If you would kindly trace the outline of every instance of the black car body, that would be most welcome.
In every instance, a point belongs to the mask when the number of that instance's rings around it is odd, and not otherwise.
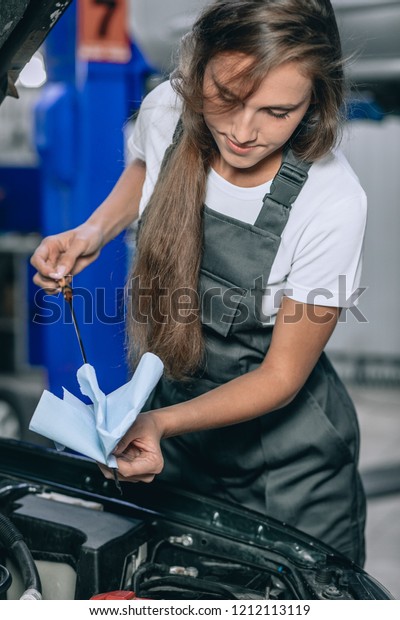
[[[362,569],[324,544],[282,523],[245,509],[198,496],[157,482],[150,484],[123,484],[123,496],[119,494],[112,481],[105,480],[95,464],[78,456],[10,440],[0,440],[0,513],[18,529],[38,566],[43,568],[42,586],[44,597],[86,600],[97,594],[118,590],[133,591],[136,596],[149,599],[314,600],[391,600],[391,594]],[[14,554],[5,544],[0,556],[3,567],[3,583],[0,576],[0,591],[4,597],[8,589],[7,572]],[[13,597],[21,597],[28,584],[23,584],[11,591]],[[56,589],[60,581],[64,587]],[[50,571],[42,567],[51,565]]]

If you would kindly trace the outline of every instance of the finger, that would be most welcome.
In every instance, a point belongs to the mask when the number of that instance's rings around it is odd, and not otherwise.
[[[140,456],[141,451],[134,443],[137,438],[137,425],[133,424],[129,430],[126,433],[120,440],[114,449],[113,454],[118,458],[124,458],[128,459],[134,457]]]
[[[56,294],[61,292],[61,289],[59,285],[55,280],[48,278],[43,277],[40,273],[36,273],[33,278],[33,282],[38,286],[43,289],[48,294]]]
[[[148,474],[150,475],[135,476],[119,478],[122,482],[138,483],[139,482],[146,483],[150,483],[154,481],[155,477],[154,475]]]
[[[161,472],[163,468],[163,460],[161,456],[153,455],[151,459],[147,455],[143,457],[138,456],[132,460],[117,459],[118,468],[118,472],[122,479],[129,478],[141,479],[142,480],[146,477],[151,476],[153,477]]]
[[[96,462],[98,466],[104,475],[107,477],[107,474],[112,472],[104,465],[98,462]]]
[[[50,273],[55,268],[55,264],[50,257],[48,244],[42,243],[36,250],[32,256],[30,260],[31,265],[36,268],[38,272],[48,277]]]
[[[33,277],[33,279],[34,283],[39,285],[43,287],[53,288],[58,287],[60,287],[58,281],[52,278],[48,277],[43,274],[39,272],[36,272]]]
[[[100,250],[88,255],[76,255],[76,251],[64,253],[56,267],[49,275],[56,280],[59,280],[65,276],[65,274],[76,275],[79,273],[94,261],[100,255]]]
[[[76,274],[96,258],[95,253],[90,257],[83,258],[81,264],[79,264],[87,249],[88,244],[86,239],[79,238],[73,233],[66,233],[45,238],[36,250],[31,258],[31,263],[42,276],[56,280],[60,279],[69,273]]]
[[[124,482],[128,482],[135,483],[140,482],[149,483],[153,481],[156,475],[151,474],[147,474],[127,476],[120,475],[117,470],[118,479]],[[109,480],[114,480],[114,472],[109,468],[103,464],[97,463],[105,478]]]
[[[122,457],[124,452],[128,447],[130,443],[129,439],[127,437],[127,433],[119,442],[116,446],[113,451],[114,456],[118,457]]]
[[[114,474],[110,468],[109,468],[105,465],[98,462],[97,463],[97,464],[103,474],[105,478],[110,480],[113,479],[114,479]]]
[[[66,267],[57,265],[63,255],[62,251],[56,243],[48,244],[46,243],[39,247],[30,259],[31,264],[36,268],[39,275],[46,280],[57,281],[68,272]]]
[[[77,262],[86,249],[86,243],[78,239],[74,239],[72,243],[67,247],[59,248],[53,247],[49,258],[52,262],[54,266],[53,270],[48,274],[55,279],[61,279],[67,274],[75,275],[79,270],[77,267]]]

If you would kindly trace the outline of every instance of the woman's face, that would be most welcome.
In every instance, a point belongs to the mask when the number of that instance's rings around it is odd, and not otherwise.
[[[243,101],[238,102],[234,107],[223,107],[226,100],[240,100],[240,81],[235,91],[235,82],[232,78],[236,71],[243,72],[250,59],[239,52],[219,55],[209,62],[205,71],[203,87],[204,97],[204,119],[219,149],[220,157],[216,164],[217,171],[228,180],[234,181],[241,176],[251,177],[253,173],[257,180],[271,167],[271,163],[280,160],[282,149],[303,118],[310,104],[312,95],[312,81],[301,72],[301,64],[294,62],[287,62],[269,71],[257,90]]]

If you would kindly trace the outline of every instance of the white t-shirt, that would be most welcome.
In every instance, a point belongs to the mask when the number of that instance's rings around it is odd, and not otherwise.
[[[355,174],[340,150],[336,150],[311,166],[308,179],[292,207],[268,281],[267,293],[263,300],[263,312],[269,323],[274,321],[283,294],[301,302],[325,306],[348,307],[357,301],[356,291],[360,283],[363,243],[367,216],[366,197]],[[168,81],[158,86],[144,99],[132,134],[128,141],[130,156],[146,162],[146,176],[140,206],[140,214],[144,210],[152,193],[166,148],[170,145],[181,110],[181,102]],[[205,202],[209,208],[253,225],[262,206],[262,198],[270,190],[271,180],[258,187],[246,188],[235,186],[211,169],[208,179]]]

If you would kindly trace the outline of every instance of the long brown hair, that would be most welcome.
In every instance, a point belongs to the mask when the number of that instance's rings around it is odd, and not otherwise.
[[[204,344],[197,292],[202,250],[202,212],[208,171],[216,152],[216,145],[204,121],[202,113],[204,72],[209,61],[221,53],[240,52],[253,60],[245,75],[235,74],[234,79],[242,79],[244,97],[254,91],[270,69],[290,60],[299,62],[313,82],[313,97],[309,110],[290,141],[291,148],[303,159],[313,161],[328,153],[338,139],[344,94],[343,66],[339,34],[330,0],[218,0],[205,9],[182,42],[178,67],[171,77],[171,83],[182,99],[181,135],[166,157],[153,192],[142,219],[134,264],[129,278],[130,304],[128,315],[128,334],[131,360],[137,360],[147,350],[157,353],[164,363],[167,376],[178,379],[190,376],[202,363]]]

